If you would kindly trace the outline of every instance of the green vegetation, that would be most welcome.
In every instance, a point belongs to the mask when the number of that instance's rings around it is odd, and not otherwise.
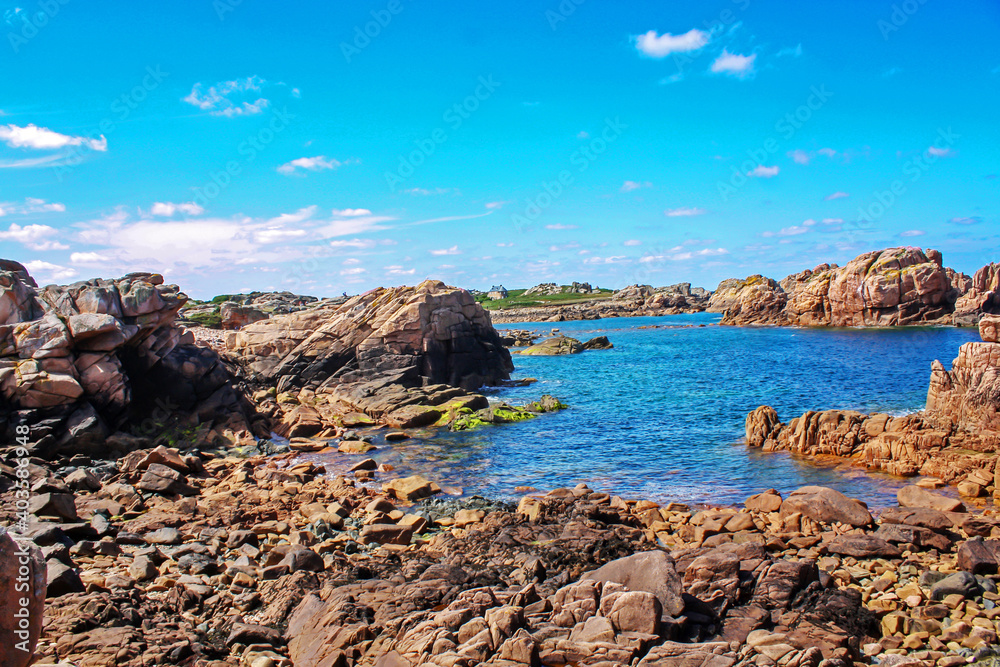
[[[234,295],[219,295],[214,297],[211,301],[211,303],[216,304],[221,304],[227,301],[231,300]]]
[[[194,313],[186,315],[187,319],[197,323],[202,326],[208,328],[221,328],[222,324],[221,315],[219,309],[217,308],[210,312]]]
[[[606,299],[611,297],[613,290],[607,289],[600,289],[600,294],[588,294],[566,293],[551,295],[532,295],[525,297],[526,288],[518,290],[509,290],[507,299],[490,300],[483,295],[484,299],[477,299],[487,310],[501,310],[511,308],[516,308],[562,304],[581,303],[601,299]]]

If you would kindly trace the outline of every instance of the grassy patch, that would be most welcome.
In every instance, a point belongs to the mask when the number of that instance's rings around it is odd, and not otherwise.
[[[525,297],[524,293],[528,290],[510,290],[508,298],[495,300],[485,300],[481,302],[487,310],[501,310],[511,308],[516,308],[551,305],[555,304],[566,305],[574,303],[580,303],[611,298],[614,290],[606,289],[601,289],[599,294],[588,294],[564,293],[552,295],[542,295],[536,294]]]

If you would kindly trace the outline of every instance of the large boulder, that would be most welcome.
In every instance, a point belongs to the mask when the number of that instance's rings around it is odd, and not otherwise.
[[[660,551],[649,551],[614,560],[587,574],[581,579],[622,584],[631,591],[641,591],[651,593],[657,597],[662,606],[663,613],[670,616],[677,616],[683,611],[682,586],[681,577],[676,570],[674,560],[667,553]]]
[[[805,486],[791,493],[781,504],[780,514],[783,518],[797,512],[823,525],[838,522],[857,527],[864,527],[873,524],[873,519],[866,506],[860,501],[852,499],[833,489],[819,486]]]
[[[509,352],[504,348],[488,314],[466,290],[446,286],[438,281],[426,281],[415,287],[379,288],[352,298],[338,306],[321,307],[250,324],[227,338],[226,345],[250,374],[257,374],[263,383],[277,386],[278,391],[336,385],[346,381],[357,381],[384,373],[399,373],[404,386],[443,384],[472,389],[506,380],[513,368]]]
[[[0,663],[6,667],[24,667],[31,662],[34,650],[42,630],[47,571],[41,550],[30,541],[14,540],[4,527],[0,527],[0,607],[4,611],[0,618]]]
[[[725,305],[722,324],[742,326],[747,325],[773,324],[780,325],[787,323],[784,312],[787,301],[787,294],[776,281],[760,275],[753,275],[742,281],[721,285],[710,301],[710,309],[717,309]]]
[[[584,351],[584,344],[578,340],[564,336],[556,336],[544,340],[521,351],[520,354],[528,356],[550,356],[576,354]]]

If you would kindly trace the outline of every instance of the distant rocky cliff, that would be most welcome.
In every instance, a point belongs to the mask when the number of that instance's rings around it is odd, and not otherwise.
[[[944,267],[940,251],[903,247],[870,252],[859,256],[843,267],[825,264],[787,277],[779,283],[759,275],[743,279],[724,280],[710,300],[709,311],[724,312],[723,325],[870,326],[971,323],[982,309],[996,303],[997,271],[980,270],[974,279]],[[974,289],[976,296],[967,299]]]

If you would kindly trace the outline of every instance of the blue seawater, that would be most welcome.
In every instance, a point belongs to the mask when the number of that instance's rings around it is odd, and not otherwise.
[[[528,421],[462,433],[424,431],[421,438],[394,444],[379,441],[375,459],[393,465],[399,474],[419,473],[467,494],[515,498],[517,486],[546,490],[584,482],[595,489],[627,497],[698,504],[737,504],[752,494],[773,487],[784,493],[809,483],[830,486],[879,508],[894,503],[895,491],[908,481],[882,474],[870,474],[837,460],[820,464],[785,453],[761,453],[742,444],[745,415],[760,405],[772,405],[784,422],[808,410],[845,409],[903,414],[924,409],[932,360],[939,359],[948,367],[962,343],[979,339],[977,330],[934,327],[871,329],[740,328],[716,326],[719,315],[699,314],[648,318],[626,318],[576,322],[500,325],[498,329],[527,329],[547,333],[553,329],[582,340],[605,334],[616,347],[610,350],[555,357],[514,356],[515,378],[532,377],[540,380],[532,386],[488,391],[491,399],[523,404],[549,392],[572,407]],[[322,458],[337,469],[357,459],[328,454]]]

